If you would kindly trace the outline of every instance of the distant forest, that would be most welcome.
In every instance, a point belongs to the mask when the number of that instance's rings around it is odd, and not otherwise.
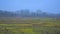
[[[42,10],[37,10],[34,12],[35,11],[25,10],[13,11],[15,12],[11,11],[6,11],[0,10],[0,17],[23,17],[21,18],[28,17],[33,17],[46,18],[60,18],[60,14],[56,14],[44,12],[40,11]]]

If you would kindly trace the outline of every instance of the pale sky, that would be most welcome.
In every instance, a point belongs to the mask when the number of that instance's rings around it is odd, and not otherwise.
[[[32,11],[39,9],[45,12],[46,12],[59,13],[60,13],[60,0],[0,0],[0,10],[5,10],[14,11],[24,9],[34,10]]]

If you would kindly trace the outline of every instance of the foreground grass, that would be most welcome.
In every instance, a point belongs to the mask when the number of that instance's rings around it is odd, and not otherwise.
[[[0,19],[0,34],[55,34],[59,33],[60,34],[59,31],[60,33],[60,21],[58,20],[57,20],[50,18],[43,18],[45,19],[40,18],[36,18],[30,19],[32,18],[28,19],[21,19],[15,18],[11,19],[13,18],[7,18],[9,19],[5,18],[4,19]]]

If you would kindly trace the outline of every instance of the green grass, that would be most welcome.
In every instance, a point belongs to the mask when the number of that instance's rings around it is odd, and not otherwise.
[[[0,34],[43,34],[44,32],[44,34],[48,33],[49,34],[53,34],[57,31],[58,32],[60,32],[60,21],[52,18],[28,18],[24,19],[18,18],[3,18],[1,19],[0,20]]]

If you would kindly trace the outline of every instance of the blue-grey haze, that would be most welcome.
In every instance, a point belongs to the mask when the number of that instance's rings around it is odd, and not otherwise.
[[[45,12],[58,13],[60,13],[60,0],[0,0],[0,10],[4,10],[13,11],[24,9],[28,9],[32,11],[34,11],[38,9],[39,9]]]

